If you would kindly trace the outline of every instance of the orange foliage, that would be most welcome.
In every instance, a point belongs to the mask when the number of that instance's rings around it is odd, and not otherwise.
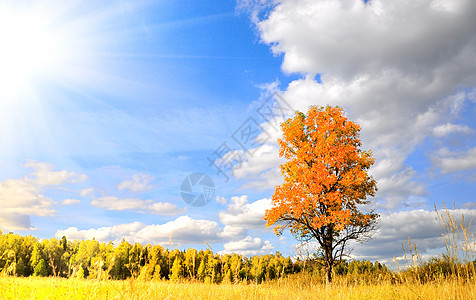
[[[284,177],[284,183],[276,187],[272,200],[272,208],[267,210],[264,218],[267,222],[267,226],[275,225],[275,231],[278,235],[284,228],[290,228],[292,233],[306,240],[313,238],[317,239],[323,248],[330,247],[328,255],[332,255],[335,243],[340,232],[352,228],[363,228],[374,224],[379,215],[359,211],[358,205],[368,204],[367,196],[374,196],[377,190],[376,182],[367,172],[369,168],[374,162],[371,151],[360,150],[361,144],[359,137],[360,126],[346,118],[342,108],[329,106],[319,108],[312,105],[306,114],[297,111],[294,117],[281,124],[283,138],[278,140],[280,148],[279,154],[288,160],[281,167],[281,172]],[[357,239],[357,234],[365,232],[365,230],[354,230],[355,235],[348,239]]]

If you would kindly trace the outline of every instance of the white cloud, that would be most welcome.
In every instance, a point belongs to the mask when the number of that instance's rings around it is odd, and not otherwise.
[[[476,2],[468,0],[444,1],[404,1],[376,0],[365,4],[361,1],[330,1],[285,0],[277,2],[261,20],[255,19],[257,28],[262,41],[270,46],[275,54],[284,55],[282,67],[285,72],[303,74],[303,78],[292,81],[284,91],[283,98],[295,109],[306,111],[309,105],[338,105],[344,107],[350,119],[360,124],[362,128],[363,149],[372,149],[377,163],[371,171],[381,187],[377,195],[380,207],[394,209],[407,202],[408,198],[423,195],[426,187],[415,178],[415,172],[407,162],[407,158],[428,136],[443,135],[452,132],[468,133],[474,130],[465,124],[449,125],[467,99],[474,100],[474,91],[468,88],[476,86],[476,62],[473,57],[476,49]],[[277,179],[278,159],[273,167],[267,157],[263,156],[263,162],[256,162],[258,157],[250,158],[248,162],[254,167],[237,171],[236,175],[244,178],[247,172],[265,174],[269,180],[258,179],[248,185],[272,188]],[[240,5],[247,6],[256,2],[241,1]],[[322,84],[315,79],[315,74],[320,74]]]
[[[456,124],[447,123],[445,124],[436,126],[433,130],[433,134],[437,137],[442,137],[447,136],[451,134],[459,133],[466,134],[470,134],[474,132],[474,130],[469,127],[464,125],[460,125]]]
[[[260,84],[261,92],[260,100],[251,105],[261,117],[269,121],[259,124],[262,130],[255,140],[257,146],[248,148],[246,152],[241,150],[239,152],[243,160],[240,164],[235,165],[232,175],[238,179],[247,179],[240,189],[252,189],[265,190],[283,182],[279,167],[285,160],[279,156],[278,139],[282,137],[282,133],[280,127],[281,123],[294,114],[294,110],[279,94],[278,86],[279,82],[276,81],[269,84]]]
[[[475,209],[476,211],[476,202],[469,202],[465,203],[462,207],[462,208],[467,209]]]
[[[217,196],[216,198],[216,202],[217,202],[223,205],[227,204],[227,199],[225,197]]]
[[[137,232],[137,236],[145,242],[147,240],[169,242],[170,235],[171,233],[171,240],[173,244],[201,244],[205,241],[209,243],[220,242],[221,238],[219,234],[221,231],[217,222],[206,220],[197,220],[193,219],[188,216],[182,216],[174,220],[161,225],[151,225],[144,228]]]
[[[261,229],[265,228],[266,221],[262,219],[264,218],[265,210],[271,208],[271,200],[266,198],[249,203],[247,194],[239,197],[232,197],[226,211],[219,212],[220,221],[225,225],[225,231],[234,232],[243,232],[249,229]]]
[[[272,168],[265,170],[263,170],[260,176],[252,177],[247,177],[248,181],[245,183],[243,185],[240,189],[256,189],[260,191],[268,189],[273,188],[277,185],[282,183],[283,181],[281,173],[279,167],[274,167],[276,168]]]
[[[109,210],[115,210],[120,211],[127,210],[144,209],[145,205],[144,201],[140,199],[136,198],[121,198],[114,196],[106,196],[100,198],[94,199],[89,203],[93,206]]]
[[[470,59],[470,54],[474,52],[476,22],[473,17],[476,10],[474,2],[470,0],[451,0],[438,2],[453,5],[451,10],[442,9],[443,5],[435,5],[436,0],[410,1],[374,0],[367,4],[362,1],[329,1],[285,0],[280,2],[266,18],[257,24],[262,40],[270,45],[275,54],[284,54],[283,69],[287,72],[333,74],[342,78],[350,78],[360,74],[373,74],[380,71],[382,67],[398,70],[406,74],[414,74],[417,78],[424,77],[431,80],[432,73],[421,73],[425,70],[432,69],[436,66],[447,67],[447,71],[462,70],[469,76],[474,77],[469,71],[476,63]],[[455,65],[461,60],[470,65]]]
[[[9,179],[0,183],[0,195],[2,212],[17,213],[26,215],[49,216],[53,216],[55,213],[52,200],[42,195],[42,191],[41,187],[36,186],[30,183],[29,180],[21,180]]]
[[[35,171],[29,175],[32,175],[36,177],[33,180],[35,184],[41,186],[58,185],[76,183],[84,182],[87,178],[87,176],[83,174],[78,174],[74,172],[69,172],[65,170],[59,171],[52,171],[53,167],[51,164],[39,162],[29,162],[24,166],[35,169]]]
[[[396,268],[394,257],[398,259],[400,267],[404,268],[407,263],[404,259],[406,251],[407,259],[411,259],[411,255],[409,249],[409,238],[411,242],[413,253],[415,253],[414,246],[416,245],[417,251],[422,258],[426,259],[434,255],[439,255],[445,252],[445,244],[444,227],[435,211],[423,210],[412,210],[389,213],[385,213],[381,214],[380,223],[381,227],[374,233],[371,240],[364,244],[352,243],[348,245],[347,250],[353,249],[350,255],[352,259],[365,259],[374,261],[377,260],[384,263],[389,267]],[[319,250],[319,244],[314,241],[304,245],[296,244],[292,247],[294,251],[293,255],[304,257],[311,255]],[[472,209],[457,209],[449,212],[455,219],[456,223],[460,224],[462,220],[461,216],[464,215],[467,227],[470,221],[476,218],[476,210]],[[456,242],[460,245],[463,240],[461,234],[458,238],[456,234]],[[439,214],[444,216],[445,220],[447,219],[445,210],[439,210]],[[469,235],[474,234],[474,230],[468,232]],[[403,244],[405,252],[401,249]]]
[[[137,221],[133,223],[117,225],[110,227],[102,227],[97,229],[79,230],[75,227],[70,227],[64,230],[58,230],[55,235],[55,237],[60,238],[64,236],[71,240],[88,240],[95,239],[102,242],[107,242],[112,241],[115,243],[119,243],[123,237],[127,238],[132,236],[133,233],[139,230],[145,226]]]
[[[94,188],[87,188],[80,190],[79,194],[84,197],[85,196],[93,196],[94,194]]]
[[[415,243],[418,251],[421,255],[427,255],[433,253],[440,253],[444,252],[445,240],[442,235],[444,232],[441,222],[437,219],[437,215],[435,211],[421,210],[395,212],[381,214],[380,223],[381,227],[375,234],[369,243],[353,245],[354,249],[353,256],[358,259],[369,259],[382,261],[386,263],[392,263],[394,256],[398,258],[404,255],[402,248],[402,242],[408,254],[408,250],[409,237],[413,246]],[[466,225],[468,225],[469,221],[476,218],[476,210],[472,209],[457,209],[449,213],[454,216],[457,223],[461,223],[461,215],[465,216]],[[445,215],[444,210],[439,210],[439,213]]]
[[[285,161],[278,156],[278,147],[270,144],[265,144],[260,147],[253,149],[253,156],[249,152],[244,156],[244,160],[240,166],[241,167],[233,169],[233,175],[240,180],[246,178],[247,182],[241,187],[244,188],[264,190],[279,184],[282,183],[282,177],[278,166]],[[271,143],[276,139],[271,139]]]
[[[32,229],[30,215],[45,217],[55,216],[56,212],[54,208],[54,201],[43,194],[45,189],[66,184],[71,184],[81,182],[85,180],[87,176],[66,171],[52,171],[53,166],[49,164],[36,162],[30,162],[24,166],[34,168],[34,171],[21,179],[8,179],[0,183],[0,223],[3,229],[10,230],[25,230]]]
[[[413,196],[421,196],[428,195],[423,185],[412,181],[412,179],[416,172],[411,168],[410,167],[385,177],[378,177],[378,196],[387,200],[382,203],[379,202],[374,204],[374,207],[387,208],[395,208],[398,204],[402,206],[410,206],[413,204],[408,201]]]
[[[161,215],[177,215],[185,212],[186,208],[182,209],[175,205],[169,202],[150,202],[146,201],[147,205],[145,211],[149,213]]]
[[[379,187],[377,195],[381,206],[391,209],[397,207],[410,196],[423,194],[424,186],[413,179],[415,174],[411,166],[406,165],[406,159],[427,136],[433,134],[431,129],[442,119],[449,108],[460,97],[448,97],[440,101],[436,105],[420,108],[421,102],[410,96],[414,87],[408,86],[407,95],[399,95],[404,88],[405,84],[401,84],[396,91],[392,84],[398,78],[370,78],[348,85],[343,82],[335,82],[320,84],[311,79],[297,80],[290,85],[284,95],[289,102],[296,102],[299,109],[305,110],[308,105],[315,104],[324,105],[328,103],[332,105],[340,105],[346,107],[349,113],[349,118],[354,120],[362,126],[363,149],[372,149],[376,163],[370,172],[375,178]],[[406,99],[409,97],[414,99],[405,103],[400,99]],[[384,98],[377,98],[385,93],[389,94]],[[403,179],[407,184],[401,184]],[[378,86],[379,81],[383,86]],[[389,191],[395,191],[391,195]]]
[[[274,2],[273,0],[240,0],[238,1],[237,2],[237,10],[240,11],[249,13],[252,21],[255,22],[259,21],[259,15],[261,11],[273,6]]]
[[[225,225],[220,235],[227,240],[235,240],[238,238],[242,238],[246,236],[249,230],[258,229],[264,229],[266,222],[263,218],[265,213],[265,210],[270,208],[271,203],[271,199],[263,199],[248,203],[248,196],[246,195],[232,197],[230,200],[227,209],[224,211],[219,212],[219,218],[221,223]]]
[[[70,205],[79,204],[81,201],[77,199],[66,199],[62,201],[61,200],[61,204],[66,205]]]
[[[177,215],[183,213],[186,209],[181,209],[177,206],[171,203],[167,202],[155,202],[152,200],[144,200],[137,198],[121,198],[114,196],[106,196],[91,200],[90,204],[97,207],[109,210],[115,210],[119,211],[130,210],[136,211],[141,213],[145,213],[163,215]]]
[[[217,222],[206,220],[197,220],[193,219],[188,216],[180,216],[175,220],[159,225],[147,225],[137,222],[93,229],[81,230],[75,227],[71,227],[64,230],[58,230],[55,236],[60,237],[65,236],[69,239],[94,239],[104,242],[112,241],[117,244],[124,238],[130,242],[138,242],[144,244],[148,243],[159,244],[165,246],[169,245],[169,241],[171,241],[170,246],[175,247],[192,244],[201,244],[205,241],[209,243],[213,243],[222,241],[220,234],[221,230]]]
[[[247,256],[251,256],[271,253],[274,247],[268,240],[264,241],[260,238],[253,238],[250,236],[248,236],[243,239],[235,241],[227,242],[229,243],[224,244],[224,250],[219,252],[219,254],[230,254],[234,253],[243,255]]]
[[[225,241],[228,241],[243,237],[247,235],[248,231],[248,229],[242,226],[230,225],[225,225],[220,235]]]
[[[476,147],[464,151],[452,152],[446,148],[443,148],[435,154],[432,158],[434,165],[439,168],[442,174],[446,174],[451,173],[468,170],[472,170],[476,169]]]
[[[17,213],[5,211],[1,211],[0,214],[0,229],[3,229],[5,231],[29,230],[34,230],[37,229],[32,227],[30,215],[28,215]]]
[[[118,185],[118,189],[120,190],[124,190],[126,189],[131,191],[132,192],[144,192],[153,189],[153,186],[148,184],[154,180],[154,177],[151,176],[146,174],[134,174],[130,180],[126,180],[122,182]]]
[[[187,216],[181,216],[174,220],[163,224],[146,225],[138,222],[94,229],[83,230],[73,227],[58,231],[55,235],[60,237],[64,235],[70,239],[90,239],[94,237],[98,240],[119,242],[123,237],[131,242],[168,244],[170,237],[174,248],[183,245],[208,243],[237,242],[259,245],[259,248],[236,248],[235,244],[231,243],[225,250],[241,250],[258,251],[267,251],[273,248],[269,242],[254,238],[251,242],[247,236],[249,230],[264,228],[265,222],[262,218],[266,209],[270,207],[270,199],[263,199],[248,203],[247,196],[231,197],[226,211],[219,212],[219,217],[223,227],[218,222],[209,220],[197,220]],[[104,197],[94,204],[110,209],[132,209],[140,212],[153,205],[137,199],[119,199],[115,197]]]

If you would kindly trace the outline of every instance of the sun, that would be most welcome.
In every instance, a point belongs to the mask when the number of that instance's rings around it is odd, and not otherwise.
[[[35,80],[43,76],[51,75],[61,64],[61,60],[65,53],[63,45],[64,40],[57,30],[51,26],[49,16],[33,11],[24,12],[6,7],[2,6],[0,12],[0,101],[6,101],[17,96],[23,91],[30,88]]]

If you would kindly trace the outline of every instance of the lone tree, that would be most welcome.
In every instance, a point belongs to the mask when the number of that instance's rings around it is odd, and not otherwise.
[[[328,282],[332,282],[332,270],[335,263],[342,259],[345,254],[344,249],[352,239],[362,243],[370,238],[370,233],[377,228],[378,215],[373,212],[366,213],[359,210],[359,205],[368,204],[367,196],[374,196],[377,190],[376,182],[367,172],[374,161],[371,151],[362,151],[359,137],[360,125],[346,119],[342,108],[328,106],[319,108],[311,105],[306,115],[299,111],[291,118],[281,124],[283,138],[278,140],[280,148],[279,155],[288,159],[281,167],[281,172],[284,177],[284,183],[276,187],[272,200],[272,208],[266,211],[264,218],[269,226],[275,225],[275,234],[280,235],[287,227],[295,237],[302,242],[317,240],[324,259]]]

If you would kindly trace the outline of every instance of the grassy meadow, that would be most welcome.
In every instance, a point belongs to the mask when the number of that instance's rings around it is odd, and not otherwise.
[[[458,223],[449,211],[445,210],[443,214],[438,214],[445,229],[447,253],[423,261],[409,238],[409,252],[405,253],[406,268],[392,271],[376,262],[362,261],[340,262],[334,269],[333,283],[326,283],[325,271],[319,267],[318,260],[308,260],[305,265],[301,260],[288,265],[289,260],[277,255],[256,256],[249,259],[237,255],[231,256],[214,255],[211,251],[169,251],[158,246],[148,246],[140,253],[148,253],[150,261],[144,260],[141,268],[134,271],[141,263],[134,264],[134,254],[140,245],[131,245],[125,242],[108,252],[106,246],[97,245],[97,241],[76,243],[45,240],[43,256],[51,245],[57,245],[63,259],[56,262],[53,258],[43,274],[37,264],[34,273],[26,275],[28,268],[16,254],[25,252],[20,246],[31,245],[25,248],[40,249],[37,239],[12,234],[0,235],[0,245],[15,245],[21,248],[6,250],[0,260],[4,265],[0,277],[0,299],[207,299],[440,299],[476,299],[476,263],[473,239],[467,233],[469,229],[464,222]],[[106,253],[103,264],[99,264],[99,273],[94,267],[100,260],[94,258],[86,264],[73,267],[85,246],[90,244],[98,246],[91,257],[97,258]],[[75,269],[69,277],[61,273],[61,261],[70,263],[69,269]],[[187,264],[187,252],[198,259],[202,256],[198,272],[196,264]],[[121,258],[119,250],[129,245],[127,261]],[[119,280],[124,273],[114,271],[116,266],[129,276]],[[35,255],[31,255],[25,257],[25,261],[34,261]],[[163,262],[174,262],[169,271],[168,264]],[[167,270],[167,276],[160,275]],[[213,268],[205,268],[205,263]],[[52,258],[51,253],[44,257]]]
[[[346,277],[338,277],[332,285],[318,283],[308,276],[296,275],[288,278],[260,284],[210,284],[198,282],[142,281],[137,279],[119,280],[106,280],[47,278],[34,277],[24,278],[4,276],[0,278],[1,299],[165,299],[476,299],[476,285],[474,279],[467,279],[449,278],[424,284],[417,281],[406,280],[402,283],[394,283],[390,280],[382,280],[372,284],[349,282]]]

